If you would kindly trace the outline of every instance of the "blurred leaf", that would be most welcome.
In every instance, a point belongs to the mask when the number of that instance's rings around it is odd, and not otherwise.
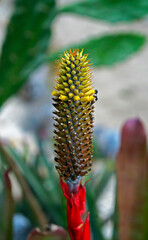
[[[94,66],[105,66],[112,65],[121,61],[125,60],[140,49],[144,44],[146,40],[144,36],[133,33],[119,33],[117,34],[105,35],[101,37],[94,39],[88,40],[90,41],[83,43],[73,45],[75,46],[70,46],[66,48],[54,53],[50,55],[48,59],[50,62],[54,61],[58,59],[60,54],[63,54],[64,51],[70,48],[77,48],[81,49],[84,48],[84,53],[88,53]]]
[[[96,198],[97,199],[99,198],[105,189],[105,188],[107,185],[115,170],[115,162],[111,160],[108,160],[104,167],[104,168],[101,173],[94,177],[95,181],[94,179],[94,190]]]
[[[7,146],[9,153],[10,151],[11,156],[13,159],[15,163],[19,168],[21,172],[22,172],[25,177],[27,181],[30,185],[33,188],[31,189],[36,189],[37,192],[38,190],[38,195],[37,195],[39,199],[43,199],[42,200],[45,204],[47,200],[47,197],[46,192],[45,192],[43,187],[41,187],[41,183],[37,180],[35,176],[27,165],[24,161],[23,162],[20,155],[19,157],[19,154],[14,151],[10,146]]]
[[[14,202],[12,194],[12,188],[10,179],[9,174],[10,170],[6,170],[4,174],[5,185],[6,197],[5,202],[3,208],[4,214],[4,218],[3,220],[5,224],[5,240],[12,240],[13,234],[13,221],[12,223],[13,219],[14,207]]]
[[[2,54],[0,64],[0,77],[1,81],[0,92],[0,105],[9,97],[13,94],[18,91],[21,86],[25,83],[31,73],[42,63],[46,53],[51,35],[51,24],[53,19],[55,15],[55,0],[38,0],[34,1],[28,0],[15,0],[14,12],[10,21],[7,31],[6,38],[4,42],[2,50]]]
[[[97,140],[93,139],[93,153],[94,159],[97,159],[98,160],[101,156],[102,158],[102,154],[100,148],[99,150],[99,145]]]
[[[112,218],[112,214],[109,218],[108,217],[105,221],[100,218],[97,206],[98,201],[105,189],[114,171],[115,162],[108,160],[104,165],[103,170],[94,175],[91,176],[91,181],[89,181],[86,185],[87,191],[87,195],[86,193],[87,198],[88,208],[90,212],[90,220],[92,232],[93,239],[105,240],[102,232],[102,228],[106,221],[108,221]]]
[[[96,239],[101,240],[105,240],[103,235],[102,232],[102,223],[98,213],[97,204],[96,206],[97,202],[97,199],[95,197],[94,188],[92,191],[92,182],[91,185],[86,185],[87,192],[86,192],[88,208],[90,213],[90,222],[91,226],[92,234],[94,240]]]
[[[50,154],[46,155],[45,153],[44,142],[37,138],[36,138],[40,152],[39,156],[40,162],[48,172],[45,180],[43,184],[47,186],[50,196],[50,203],[52,206],[52,207],[50,211],[51,214],[51,210],[54,214],[54,212],[60,215],[60,220],[58,223],[58,224],[66,229],[67,229],[67,219],[66,204],[66,200],[63,194],[60,184],[60,180],[56,170],[55,169],[55,165],[53,161],[51,159]],[[50,142],[49,148],[53,149],[52,148],[53,145]],[[57,208],[58,205],[58,210]]]
[[[0,235],[2,238],[3,239],[4,239],[3,235],[4,235],[5,224],[4,219],[4,210],[3,212],[4,208],[5,198],[5,194],[4,189],[5,191],[4,180],[4,175],[5,169],[2,159],[3,161],[2,156],[0,153],[0,214],[1,212],[0,219]]]
[[[48,222],[45,215],[44,214],[40,206],[38,201],[34,196],[29,187],[25,179],[21,173],[21,172],[18,167],[15,163],[14,158],[9,154],[4,146],[0,143],[0,151],[3,157],[9,166],[13,171],[17,179],[20,184],[24,194],[33,212],[37,219],[40,226],[43,226]],[[8,187],[9,198],[11,197],[10,194],[11,186],[10,181],[8,177],[8,173],[7,176],[5,173],[5,181],[7,184],[9,188]]]
[[[59,213],[60,209],[60,205],[58,206],[54,200],[55,196],[54,195],[54,189],[57,188],[57,182],[53,183],[52,178],[50,178],[51,183],[55,184],[52,189],[53,190],[53,194],[52,194],[49,192],[47,190],[44,185],[39,178],[39,175],[36,171],[36,174],[32,171],[28,165],[23,161],[22,162],[21,156],[20,156],[9,146],[8,148],[15,162],[19,167],[24,176],[34,192],[36,196],[40,202],[44,207],[46,210],[48,214],[49,211],[50,216],[52,219],[53,222],[54,220],[57,224],[61,224],[62,226],[62,221],[61,216]],[[60,198],[58,197],[61,195],[59,195],[57,196],[56,196],[60,203]],[[52,176],[48,176],[50,177]],[[60,194],[60,191],[59,192]]]
[[[74,13],[97,19],[114,23],[119,22],[126,22],[140,19],[144,17],[148,14],[148,1],[146,0],[95,0],[86,0],[88,1],[83,1],[73,4],[65,6],[60,9],[59,8],[59,12],[64,13]]]
[[[57,215],[60,215],[60,221],[57,222],[65,228],[67,228],[67,224],[66,205],[66,200],[64,196],[63,195],[60,184],[59,176],[58,176],[56,171],[55,170],[55,166],[51,160],[47,159],[47,156],[42,152],[40,156],[39,156],[42,163],[48,172],[48,174],[46,179],[44,182],[44,186],[45,184],[48,186],[48,190],[50,195],[50,204],[52,205],[52,209],[50,210],[50,214],[51,212],[55,213],[55,217]],[[57,207],[59,204],[59,209],[57,209]]]
[[[113,217],[112,216],[113,224],[113,229],[112,236],[112,240],[119,240],[119,236],[118,223],[118,211],[117,196],[117,187],[116,185],[115,194],[115,203]]]

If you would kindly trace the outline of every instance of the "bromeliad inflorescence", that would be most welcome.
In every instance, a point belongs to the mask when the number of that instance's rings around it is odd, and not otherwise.
[[[55,160],[58,164],[56,167],[60,175],[67,183],[71,192],[76,190],[81,178],[85,175],[91,170],[92,162],[92,138],[93,116],[94,103],[96,98],[96,91],[92,87],[92,80],[91,82],[92,75],[89,62],[87,59],[87,54],[83,55],[83,50],[80,52],[76,50],[71,51],[64,53],[64,57],[61,58],[59,62],[59,70],[57,82],[55,89],[52,93],[54,102],[53,106],[57,109],[53,113],[57,116],[54,118],[56,122],[54,125],[56,127],[55,132],[56,136],[55,139],[57,143],[55,144],[56,148],[55,153],[56,151],[57,156]]]
[[[89,62],[87,59],[87,54],[83,55],[83,50],[80,52],[77,50],[66,52],[59,62],[59,71],[56,88],[52,93],[54,102],[53,104],[57,110],[53,113],[57,116],[54,118],[56,122],[54,125],[56,129],[55,130],[56,149],[55,151],[57,155],[55,159],[57,163],[56,169],[57,169],[61,178],[61,185],[64,195],[67,200],[67,216],[68,228],[71,240],[90,240],[90,231],[89,214],[88,214],[84,223],[81,217],[85,211],[86,193],[85,187],[80,181],[82,177],[91,171],[92,161],[92,136],[94,103],[97,98],[97,91],[93,89],[91,79],[92,75]]]

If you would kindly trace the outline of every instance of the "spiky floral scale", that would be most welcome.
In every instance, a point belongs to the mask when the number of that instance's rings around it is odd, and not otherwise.
[[[55,120],[55,131],[54,131],[56,135],[55,139],[57,143],[55,145],[56,149],[55,151],[57,155],[56,160],[57,164],[56,168],[62,178],[63,178],[68,182],[74,182],[79,181],[81,177],[88,173],[91,169],[92,161],[92,137],[93,117],[93,113],[95,98],[95,91],[92,87],[90,66],[89,65],[89,61],[87,59],[87,55],[83,55],[83,49],[80,53],[78,50],[73,50],[73,52],[71,51],[64,53],[64,57],[62,57],[59,63],[59,68],[60,70],[58,75],[57,84],[54,91],[52,92],[54,103],[56,110],[54,113],[56,115]]]

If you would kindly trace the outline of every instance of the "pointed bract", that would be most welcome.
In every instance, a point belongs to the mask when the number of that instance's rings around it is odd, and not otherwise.
[[[85,222],[84,224],[81,217],[83,213],[84,215],[85,210],[86,198],[86,193],[85,186],[80,185],[78,188],[78,189],[77,193],[70,193],[68,188],[67,184],[62,181],[62,178],[61,181],[61,186],[63,190],[64,195],[67,200],[67,216],[68,228],[71,239],[72,240],[90,240],[90,232],[89,213],[86,218]]]

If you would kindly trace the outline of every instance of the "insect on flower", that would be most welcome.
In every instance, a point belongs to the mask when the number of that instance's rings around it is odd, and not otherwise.
[[[59,64],[59,71],[58,75],[57,82],[55,89],[52,93],[54,102],[53,104],[56,109],[53,113],[57,116],[54,119],[56,123],[54,124],[56,137],[55,136],[56,143],[55,145],[56,149],[55,151],[57,156],[54,158],[57,163],[56,169],[59,173],[60,177],[66,181],[68,185],[71,192],[76,191],[78,185],[82,177],[91,171],[92,161],[92,135],[94,105],[95,100],[97,100],[97,90],[94,90],[92,86],[92,73],[90,67],[89,61],[86,54],[83,55],[83,51],[75,50],[71,51],[64,53],[64,57],[61,57]]]

